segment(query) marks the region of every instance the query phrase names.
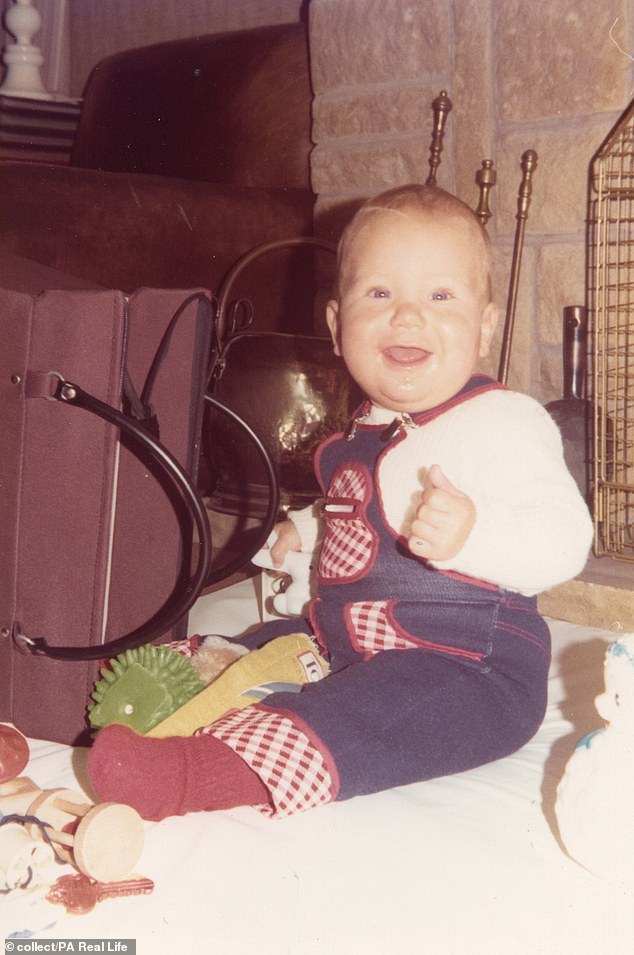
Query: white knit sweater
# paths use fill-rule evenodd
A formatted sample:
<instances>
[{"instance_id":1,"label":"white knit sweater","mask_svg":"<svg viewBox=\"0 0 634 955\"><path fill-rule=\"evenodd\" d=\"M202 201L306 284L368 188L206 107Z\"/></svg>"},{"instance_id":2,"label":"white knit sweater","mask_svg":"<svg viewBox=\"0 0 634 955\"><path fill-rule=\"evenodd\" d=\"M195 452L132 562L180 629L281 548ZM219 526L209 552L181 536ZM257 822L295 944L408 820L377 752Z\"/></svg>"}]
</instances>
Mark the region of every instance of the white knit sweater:
<instances>
[{"instance_id":1,"label":"white knit sweater","mask_svg":"<svg viewBox=\"0 0 634 955\"><path fill-rule=\"evenodd\" d=\"M509 391L497 390L483 393L453 407L427 423L409 430L405 441L395 442L380 463L378 482L386 520L394 532L406 535L420 496L426 472L436 462L450 481L473 500L476 508L476 523L461 551L451 560L431 562L436 567L453 571L527 595L535 594L575 577L585 565L593 533L589 512L564 462L561 435L545 409L530 397ZM303 551L316 547L321 527L314 507L289 514L299 531ZM396 413L374 406L363 424L385 425L393 420Z\"/></svg>"}]
</instances>

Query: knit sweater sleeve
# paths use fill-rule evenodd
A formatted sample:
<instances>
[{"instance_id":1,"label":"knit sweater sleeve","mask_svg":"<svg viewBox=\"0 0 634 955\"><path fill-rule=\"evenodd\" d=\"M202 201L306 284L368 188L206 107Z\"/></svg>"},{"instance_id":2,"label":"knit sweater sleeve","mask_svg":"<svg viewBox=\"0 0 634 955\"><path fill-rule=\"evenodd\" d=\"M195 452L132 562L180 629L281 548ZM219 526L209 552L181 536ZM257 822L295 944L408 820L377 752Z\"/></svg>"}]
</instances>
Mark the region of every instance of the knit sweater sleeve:
<instances>
[{"instance_id":1,"label":"knit sweater sleeve","mask_svg":"<svg viewBox=\"0 0 634 955\"><path fill-rule=\"evenodd\" d=\"M459 488L472 497L476 507L476 525L461 550L453 559L434 563L438 568L449 569L526 594L535 594L572 578L582 570L586 562L593 532L589 511L564 462L561 436L555 424L543 407L527 396L505 392L491 392L482 403L487 413L457 422L468 427L453 437L462 445L447 457L447 475Z\"/></svg>"},{"instance_id":2,"label":"knit sweater sleeve","mask_svg":"<svg viewBox=\"0 0 634 955\"><path fill-rule=\"evenodd\" d=\"M491 391L457 406L421 428L395 456L395 463L383 469L381 485L389 521L395 530L408 536L407 517L399 518L395 503L398 492L403 496L403 475L408 472L419 475L436 462L451 482L474 501L476 512L475 524L465 544L455 558L431 563L440 569L453 571L531 596L576 576L584 567L592 538L592 524L587 506L565 464L560 433L545 409L530 397L509 391Z\"/></svg>"},{"instance_id":3,"label":"knit sweater sleeve","mask_svg":"<svg viewBox=\"0 0 634 955\"><path fill-rule=\"evenodd\" d=\"M301 509L288 512L288 517L296 527L301 543L301 551L305 553L312 553L318 545L323 531L321 519L319 515L319 503L317 502Z\"/></svg>"}]
</instances>

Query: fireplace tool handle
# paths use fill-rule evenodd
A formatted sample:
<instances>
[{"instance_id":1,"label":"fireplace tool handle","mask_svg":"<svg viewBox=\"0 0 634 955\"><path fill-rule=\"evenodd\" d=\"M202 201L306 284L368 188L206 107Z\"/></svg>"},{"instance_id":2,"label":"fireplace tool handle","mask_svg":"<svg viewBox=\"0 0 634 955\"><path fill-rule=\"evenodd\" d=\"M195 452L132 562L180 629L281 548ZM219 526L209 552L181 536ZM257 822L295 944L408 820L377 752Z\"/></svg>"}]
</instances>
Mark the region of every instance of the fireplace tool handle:
<instances>
[{"instance_id":1,"label":"fireplace tool handle","mask_svg":"<svg viewBox=\"0 0 634 955\"><path fill-rule=\"evenodd\" d=\"M426 185L433 186L437 185L436 178L436 173L440 164L443 145L444 132L448 115L452 108L452 103L446 91L442 90L438 96L432 103L432 107L434 115L434 123L430 148L429 165L429 173L426 181Z\"/></svg>"},{"instance_id":2,"label":"fireplace tool handle","mask_svg":"<svg viewBox=\"0 0 634 955\"><path fill-rule=\"evenodd\" d=\"M525 226L531 201L532 189L532 175L537 165L537 153L532 149L524 152L521 158L522 177L518 193L515 236L505 320L498 373L498 378L501 383L506 384L508 380L509 362L514 326L521 259L523 249Z\"/></svg>"},{"instance_id":3,"label":"fireplace tool handle","mask_svg":"<svg viewBox=\"0 0 634 955\"><path fill-rule=\"evenodd\" d=\"M475 212L483 227L485 228L492 214L489 204L489 195L492 188L496 185L497 175L492 159L484 159L481 164L481 168L477 170L475 177L479 192L479 200Z\"/></svg>"}]
</instances>

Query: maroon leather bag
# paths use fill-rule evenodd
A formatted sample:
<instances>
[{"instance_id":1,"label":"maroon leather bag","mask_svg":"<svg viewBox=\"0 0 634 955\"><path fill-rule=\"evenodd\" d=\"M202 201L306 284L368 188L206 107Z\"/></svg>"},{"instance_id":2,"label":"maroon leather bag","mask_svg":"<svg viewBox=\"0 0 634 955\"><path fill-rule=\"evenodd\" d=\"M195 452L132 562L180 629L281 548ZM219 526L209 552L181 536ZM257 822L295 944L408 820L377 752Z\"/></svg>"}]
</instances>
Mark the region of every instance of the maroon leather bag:
<instances>
[{"instance_id":1,"label":"maroon leather bag","mask_svg":"<svg viewBox=\"0 0 634 955\"><path fill-rule=\"evenodd\" d=\"M129 297L112 290L51 290L37 295L0 290L0 432L3 438L0 459L0 720L11 721L27 735L69 743L87 742L86 705L101 661L132 645L183 635L187 613L203 586L208 572L210 544L207 516L195 486L212 319L210 299L206 293L143 289Z\"/></svg>"}]
</instances>

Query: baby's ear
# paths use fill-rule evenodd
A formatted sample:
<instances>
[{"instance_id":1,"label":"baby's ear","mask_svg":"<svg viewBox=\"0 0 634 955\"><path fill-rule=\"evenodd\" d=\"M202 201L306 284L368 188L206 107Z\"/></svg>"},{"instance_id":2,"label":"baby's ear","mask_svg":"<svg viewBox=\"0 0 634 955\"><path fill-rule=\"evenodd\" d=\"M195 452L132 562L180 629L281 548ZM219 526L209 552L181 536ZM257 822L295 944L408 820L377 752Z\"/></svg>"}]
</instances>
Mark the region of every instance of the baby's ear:
<instances>
[{"instance_id":1,"label":"baby's ear","mask_svg":"<svg viewBox=\"0 0 634 955\"><path fill-rule=\"evenodd\" d=\"M341 356L340 337L339 304L337 300L333 299L328 301L326 308L326 320L331 336L333 342L335 355Z\"/></svg>"},{"instance_id":2,"label":"baby's ear","mask_svg":"<svg viewBox=\"0 0 634 955\"><path fill-rule=\"evenodd\" d=\"M481 331L479 357L483 358L488 356L492 340L498 323L499 311L497 304L493 302L489 302L483 311L481 319Z\"/></svg>"}]
</instances>

